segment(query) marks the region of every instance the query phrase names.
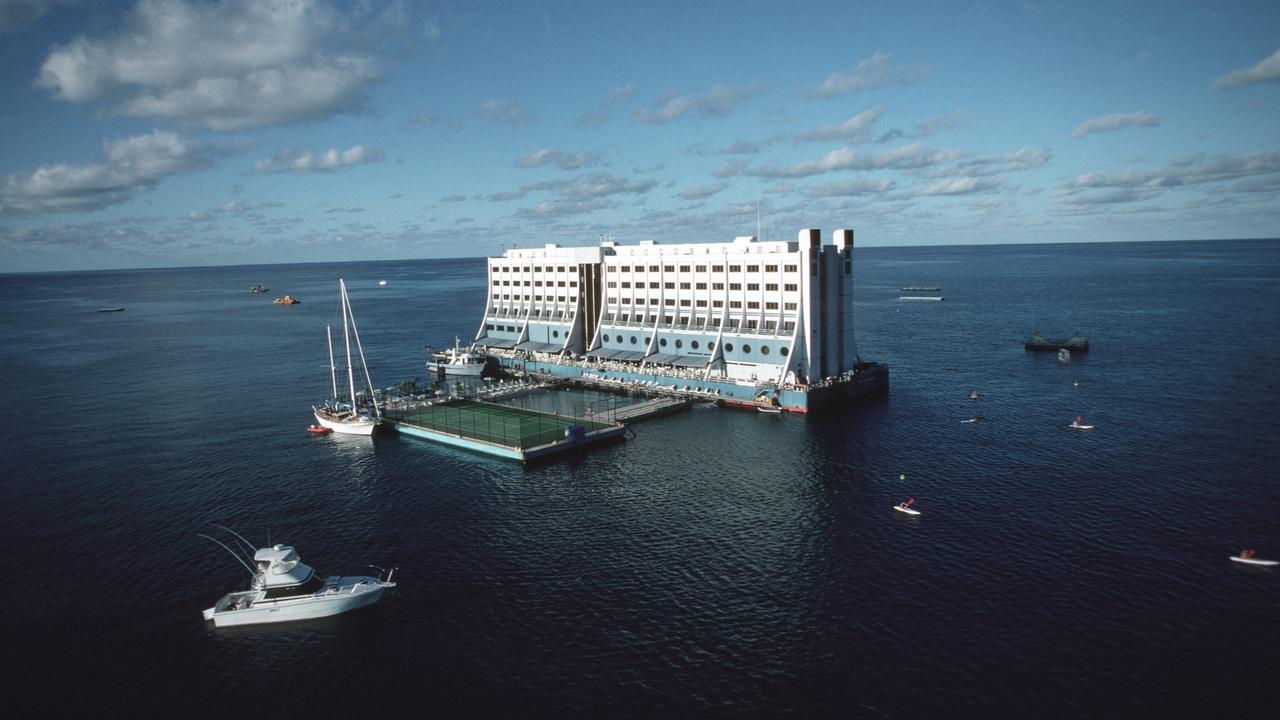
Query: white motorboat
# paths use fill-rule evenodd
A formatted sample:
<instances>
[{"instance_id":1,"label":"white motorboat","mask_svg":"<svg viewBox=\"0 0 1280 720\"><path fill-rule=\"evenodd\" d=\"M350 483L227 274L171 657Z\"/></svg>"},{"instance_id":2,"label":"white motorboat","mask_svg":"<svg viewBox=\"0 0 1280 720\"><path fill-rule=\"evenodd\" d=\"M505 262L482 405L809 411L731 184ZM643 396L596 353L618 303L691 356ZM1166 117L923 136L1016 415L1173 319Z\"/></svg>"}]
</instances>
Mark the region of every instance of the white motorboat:
<instances>
[{"instance_id":1,"label":"white motorboat","mask_svg":"<svg viewBox=\"0 0 1280 720\"><path fill-rule=\"evenodd\" d=\"M426 364L427 369L434 372L444 371L447 375L480 376L485 367L487 358L484 352L477 350L474 345L464 348L460 343L460 338L455 336L455 347L432 353Z\"/></svg>"},{"instance_id":2,"label":"white motorboat","mask_svg":"<svg viewBox=\"0 0 1280 720\"><path fill-rule=\"evenodd\" d=\"M206 535L200 535L221 545L249 570L253 578L249 590L228 593L216 602L214 606L203 610L203 618L218 627L295 621L331 616L375 604L386 589L397 586L391 579L394 569L385 572L386 577L360 576L331 576L321 579L312 568L301 561L294 547L280 544L256 550L253 556L256 570L239 555L220 541ZM252 545L237 534L239 541L252 550Z\"/></svg>"},{"instance_id":3,"label":"white motorboat","mask_svg":"<svg viewBox=\"0 0 1280 720\"><path fill-rule=\"evenodd\" d=\"M348 393L345 397L339 395L336 365L334 359L331 327L326 327L331 372L332 398L322 405L313 407L314 416L320 425L339 433L361 435L370 435L381 422L380 411L356 326L344 281L339 279L340 303L343 322L343 337L346 350ZM363 405L356 391L351 342L352 335L354 337L366 390Z\"/></svg>"}]
</instances>

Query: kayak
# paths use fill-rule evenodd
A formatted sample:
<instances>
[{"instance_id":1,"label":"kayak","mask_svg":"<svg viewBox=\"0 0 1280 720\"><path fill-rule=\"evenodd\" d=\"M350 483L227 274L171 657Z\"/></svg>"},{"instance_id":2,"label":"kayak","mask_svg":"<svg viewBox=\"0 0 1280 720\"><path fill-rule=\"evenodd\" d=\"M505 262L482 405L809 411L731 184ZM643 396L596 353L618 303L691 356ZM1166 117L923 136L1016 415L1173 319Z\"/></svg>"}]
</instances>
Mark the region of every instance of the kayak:
<instances>
[{"instance_id":1,"label":"kayak","mask_svg":"<svg viewBox=\"0 0 1280 720\"><path fill-rule=\"evenodd\" d=\"M1082 425L1072 423L1074 424L1068 425L1069 428L1081 430L1092 430L1096 426L1090 425Z\"/></svg>"},{"instance_id":2,"label":"kayak","mask_svg":"<svg viewBox=\"0 0 1280 720\"><path fill-rule=\"evenodd\" d=\"M1251 558L1246 558L1238 556L1230 556L1229 559L1235 562L1251 565L1268 567L1280 565L1280 561Z\"/></svg>"},{"instance_id":3,"label":"kayak","mask_svg":"<svg viewBox=\"0 0 1280 720\"><path fill-rule=\"evenodd\" d=\"M961 424L966 424L979 422L977 418L971 418L973 419L969 419L960 421Z\"/></svg>"},{"instance_id":4,"label":"kayak","mask_svg":"<svg viewBox=\"0 0 1280 720\"><path fill-rule=\"evenodd\" d=\"M899 505L900 506L894 506L894 509L900 512L910 515L921 515L920 511L915 510L908 507L904 507Z\"/></svg>"}]
</instances>

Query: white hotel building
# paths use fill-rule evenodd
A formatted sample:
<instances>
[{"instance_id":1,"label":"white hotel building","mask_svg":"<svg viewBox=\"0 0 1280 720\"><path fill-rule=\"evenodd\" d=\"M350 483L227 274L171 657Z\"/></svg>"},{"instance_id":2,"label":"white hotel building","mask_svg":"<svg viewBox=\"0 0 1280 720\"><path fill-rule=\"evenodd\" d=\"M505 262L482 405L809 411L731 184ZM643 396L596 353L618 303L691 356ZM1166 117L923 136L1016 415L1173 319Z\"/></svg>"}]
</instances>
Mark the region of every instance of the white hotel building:
<instances>
[{"instance_id":1,"label":"white hotel building","mask_svg":"<svg viewBox=\"0 0 1280 720\"><path fill-rule=\"evenodd\" d=\"M824 245L818 229L804 229L795 243L740 237L728 243L661 245L651 240L632 246L604 240L598 247L562 247L552 244L539 249L512 249L488 260L488 300L476 343L501 352L521 352L546 360L547 355L621 363L641 371L659 372L673 367L730 382L781 383L802 386L849 371L859 364L852 312L852 230L835 230L831 244Z\"/></svg>"}]
</instances>

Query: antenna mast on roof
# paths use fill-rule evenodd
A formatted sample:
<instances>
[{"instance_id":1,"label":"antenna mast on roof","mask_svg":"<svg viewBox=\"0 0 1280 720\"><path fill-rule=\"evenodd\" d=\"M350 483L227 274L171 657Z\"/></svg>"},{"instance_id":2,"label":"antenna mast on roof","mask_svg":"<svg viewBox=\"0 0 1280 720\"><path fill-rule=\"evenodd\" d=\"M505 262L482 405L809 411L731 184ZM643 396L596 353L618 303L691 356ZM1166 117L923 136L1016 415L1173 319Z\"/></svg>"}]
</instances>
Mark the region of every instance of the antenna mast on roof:
<instances>
[{"instance_id":1,"label":"antenna mast on roof","mask_svg":"<svg viewBox=\"0 0 1280 720\"><path fill-rule=\"evenodd\" d=\"M756 185L757 217L757 234L756 236L757 240L761 240L761 225L760 202L759 184L757 179Z\"/></svg>"}]
</instances>

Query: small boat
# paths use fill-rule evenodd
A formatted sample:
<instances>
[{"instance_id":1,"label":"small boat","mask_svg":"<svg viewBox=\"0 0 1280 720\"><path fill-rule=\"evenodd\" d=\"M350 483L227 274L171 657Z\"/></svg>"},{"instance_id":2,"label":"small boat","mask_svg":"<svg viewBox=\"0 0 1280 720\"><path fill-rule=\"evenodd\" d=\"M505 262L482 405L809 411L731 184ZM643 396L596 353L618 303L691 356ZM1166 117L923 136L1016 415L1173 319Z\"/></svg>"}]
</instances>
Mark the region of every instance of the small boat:
<instances>
[{"instance_id":1,"label":"small boat","mask_svg":"<svg viewBox=\"0 0 1280 720\"><path fill-rule=\"evenodd\" d=\"M319 406L313 406L313 414L321 426L343 434L370 435L381 422L381 415L373 385L365 359L361 342L351 309L344 280L339 279L340 307L344 324L343 337L346 350L347 387L348 393L345 397L340 397L333 351L331 327L326 327L331 372L332 398ZM354 336L365 389L363 394L367 402L362 403L356 391L353 358L351 351L351 339Z\"/></svg>"},{"instance_id":2,"label":"small boat","mask_svg":"<svg viewBox=\"0 0 1280 720\"><path fill-rule=\"evenodd\" d=\"M1057 359L1059 363L1065 364L1070 362L1071 358L1071 354L1069 350L1065 348L1060 348L1057 353Z\"/></svg>"},{"instance_id":3,"label":"small boat","mask_svg":"<svg viewBox=\"0 0 1280 720\"><path fill-rule=\"evenodd\" d=\"M900 296L898 300L905 301L943 301L945 297L941 296Z\"/></svg>"},{"instance_id":4,"label":"small boat","mask_svg":"<svg viewBox=\"0 0 1280 720\"><path fill-rule=\"evenodd\" d=\"M378 284L380 287L384 287L387 285L387 281L384 279L380 279L382 280L379 280Z\"/></svg>"},{"instance_id":5,"label":"small boat","mask_svg":"<svg viewBox=\"0 0 1280 720\"><path fill-rule=\"evenodd\" d=\"M921 514L920 511L908 507L913 503L914 499L913 497L912 499L898 504L893 509L908 515L917 516Z\"/></svg>"},{"instance_id":6,"label":"small boat","mask_svg":"<svg viewBox=\"0 0 1280 720\"><path fill-rule=\"evenodd\" d=\"M1095 425L1088 425L1082 423L1082 418L1078 416L1068 427L1075 429L1082 430L1090 430L1094 429Z\"/></svg>"},{"instance_id":7,"label":"small boat","mask_svg":"<svg viewBox=\"0 0 1280 720\"><path fill-rule=\"evenodd\" d=\"M113 307L109 308L102 308L96 309L96 313L105 313L122 312L126 309L122 307Z\"/></svg>"},{"instance_id":8,"label":"small boat","mask_svg":"<svg viewBox=\"0 0 1280 720\"><path fill-rule=\"evenodd\" d=\"M770 414L782 414L782 409L777 406L759 406L756 408L759 413Z\"/></svg>"},{"instance_id":9,"label":"small boat","mask_svg":"<svg viewBox=\"0 0 1280 720\"><path fill-rule=\"evenodd\" d=\"M395 568L377 576L332 576L321 578L312 567L302 563L294 547L281 544L255 550L252 557L253 567L238 553L220 541L207 535L199 535L218 544L233 555L250 573L252 578L249 590L228 593L201 613L205 621L213 621L215 627L285 622L332 616L374 604L380 599L385 590L397 586L390 580ZM254 550L253 545L232 531L241 544L236 548Z\"/></svg>"},{"instance_id":10,"label":"small boat","mask_svg":"<svg viewBox=\"0 0 1280 720\"><path fill-rule=\"evenodd\" d=\"M314 424L313 424L308 427L307 432L314 434L327 434L333 431L329 428Z\"/></svg>"},{"instance_id":11,"label":"small boat","mask_svg":"<svg viewBox=\"0 0 1280 720\"><path fill-rule=\"evenodd\" d=\"M301 301L288 295L283 296L274 300L274 304L288 305L301 303L299 302Z\"/></svg>"},{"instance_id":12,"label":"small boat","mask_svg":"<svg viewBox=\"0 0 1280 720\"><path fill-rule=\"evenodd\" d=\"M1072 351L1087 352L1089 348L1088 339L1078 333L1067 339L1060 339L1044 338L1037 329L1030 338L1024 342L1024 350L1035 352L1054 352L1064 349Z\"/></svg>"},{"instance_id":13,"label":"small boat","mask_svg":"<svg viewBox=\"0 0 1280 720\"><path fill-rule=\"evenodd\" d=\"M975 423L979 422L981 418L976 416L969 419L963 420L959 422L962 424L966 424Z\"/></svg>"},{"instance_id":14,"label":"small boat","mask_svg":"<svg viewBox=\"0 0 1280 720\"><path fill-rule=\"evenodd\" d=\"M268 292L270 288L260 285L254 285L250 290L250 292L256 294L260 294Z\"/></svg>"},{"instance_id":15,"label":"small boat","mask_svg":"<svg viewBox=\"0 0 1280 720\"><path fill-rule=\"evenodd\" d=\"M1239 555L1228 557L1231 561L1243 564L1266 567L1270 567L1280 565L1280 561L1260 559L1256 557L1256 550L1251 548L1243 550Z\"/></svg>"},{"instance_id":16,"label":"small boat","mask_svg":"<svg viewBox=\"0 0 1280 720\"><path fill-rule=\"evenodd\" d=\"M975 390L974 390L970 392L969 398L972 400L978 400L980 396L979 397L979 393Z\"/></svg>"},{"instance_id":17,"label":"small boat","mask_svg":"<svg viewBox=\"0 0 1280 720\"><path fill-rule=\"evenodd\" d=\"M925 287L912 286L908 287L901 287L899 291L906 292L935 292L940 290L940 287Z\"/></svg>"},{"instance_id":18,"label":"small boat","mask_svg":"<svg viewBox=\"0 0 1280 720\"><path fill-rule=\"evenodd\" d=\"M426 363L428 370L436 372L443 372L450 375L477 376L481 375L487 363L487 356L474 345L464 348L460 343L460 339L455 335L455 346L441 351L434 352Z\"/></svg>"}]
</instances>

